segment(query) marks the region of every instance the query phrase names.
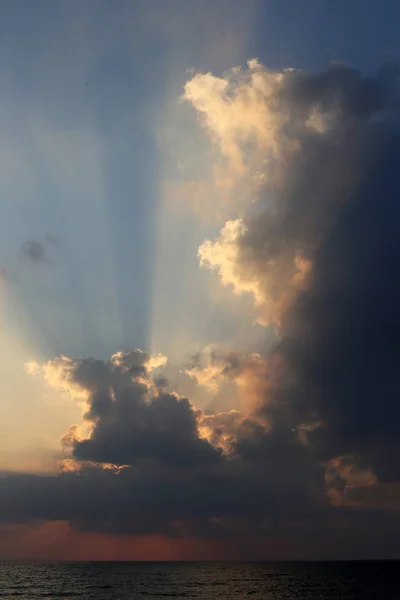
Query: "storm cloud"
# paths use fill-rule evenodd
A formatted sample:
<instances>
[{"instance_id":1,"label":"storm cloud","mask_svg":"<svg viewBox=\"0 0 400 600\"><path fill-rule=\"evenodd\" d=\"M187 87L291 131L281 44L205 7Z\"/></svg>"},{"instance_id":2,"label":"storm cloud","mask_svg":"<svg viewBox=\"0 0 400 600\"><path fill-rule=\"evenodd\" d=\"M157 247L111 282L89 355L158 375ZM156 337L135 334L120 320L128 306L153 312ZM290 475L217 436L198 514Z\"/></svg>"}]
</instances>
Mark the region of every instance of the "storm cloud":
<instances>
[{"instance_id":1,"label":"storm cloud","mask_svg":"<svg viewBox=\"0 0 400 600\"><path fill-rule=\"evenodd\" d=\"M254 187L255 208L244 211L240 218L226 222L218 239L204 242L198 253L202 264L218 271L224 284L232 286L235 294L252 293L262 322L277 324L277 343L264 359L275 366L264 371L264 397L258 410L273 423L278 421L289 427L308 427L307 437L323 461L350 454L363 468L371 468L378 478L397 480L400 474L398 456L399 413L398 406L399 313L400 289L397 276L400 267L399 182L397 171L400 159L399 66L390 64L367 76L342 64L334 64L323 73L313 75L293 70L275 74L252 60L247 71L220 79L199 75L188 84L188 98L204 117L226 161L225 169L251 173L255 163L260 167L263 156L267 158L263 184ZM238 116L238 123L217 112L223 106ZM238 110L246 100L248 111L241 118ZM238 159L233 167L232 155Z\"/></svg>"}]
</instances>

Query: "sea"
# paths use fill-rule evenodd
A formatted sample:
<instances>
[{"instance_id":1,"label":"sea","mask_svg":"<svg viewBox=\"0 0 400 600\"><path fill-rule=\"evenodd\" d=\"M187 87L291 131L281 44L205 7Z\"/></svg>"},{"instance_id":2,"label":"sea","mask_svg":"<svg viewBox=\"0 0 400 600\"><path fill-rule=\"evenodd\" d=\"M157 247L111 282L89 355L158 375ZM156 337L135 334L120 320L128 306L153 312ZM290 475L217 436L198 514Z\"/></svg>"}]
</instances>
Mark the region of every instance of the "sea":
<instances>
[{"instance_id":1,"label":"sea","mask_svg":"<svg viewBox=\"0 0 400 600\"><path fill-rule=\"evenodd\" d=\"M0 563L0 600L66 599L71 600L162 600L166 598L208 600L221 599L225 600L246 598L272 600L400 600L400 562L393 561L363 562L271 563L203 563L175 562L171 563L109 562L43 563Z\"/></svg>"}]
</instances>

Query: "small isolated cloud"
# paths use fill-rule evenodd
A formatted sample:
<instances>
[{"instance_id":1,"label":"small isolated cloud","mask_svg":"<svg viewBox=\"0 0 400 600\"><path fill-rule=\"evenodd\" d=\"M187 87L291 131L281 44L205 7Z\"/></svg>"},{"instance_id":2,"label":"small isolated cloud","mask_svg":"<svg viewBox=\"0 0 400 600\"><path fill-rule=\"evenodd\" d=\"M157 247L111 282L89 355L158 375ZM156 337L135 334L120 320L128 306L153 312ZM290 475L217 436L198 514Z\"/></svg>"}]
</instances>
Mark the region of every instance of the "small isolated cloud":
<instances>
[{"instance_id":1,"label":"small isolated cloud","mask_svg":"<svg viewBox=\"0 0 400 600\"><path fill-rule=\"evenodd\" d=\"M0 282L3 281L8 281L10 277L10 274L8 270L4 267L0 266Z\"/></svg>"},{"instance_id":2,"label":"small isolated cloud","mask_svg":"<svg viewBox=\"0 0 400 600\"><path fill-rule=\"evenodd\" d=\"M47 262L47 259L45 247L43 243L39 241L35 240L28 240L23 244L22 251L23 256L35 262Z\"/></svg>"},{"instance_id":3,"label":"small isolated cloud","mask_svg":"<svg viewBox=\"0 0 400 600\"><path fill-rule=\"evenodd\" d=\"M28 240L23 243L21 252L22 256L33 262L40 263L46 263L50 262L49 251L50 253L51 248L57 246L57 239L53 234L48 234L42 239L44 240L32 239Z\"/></svg>"}]
</instances>

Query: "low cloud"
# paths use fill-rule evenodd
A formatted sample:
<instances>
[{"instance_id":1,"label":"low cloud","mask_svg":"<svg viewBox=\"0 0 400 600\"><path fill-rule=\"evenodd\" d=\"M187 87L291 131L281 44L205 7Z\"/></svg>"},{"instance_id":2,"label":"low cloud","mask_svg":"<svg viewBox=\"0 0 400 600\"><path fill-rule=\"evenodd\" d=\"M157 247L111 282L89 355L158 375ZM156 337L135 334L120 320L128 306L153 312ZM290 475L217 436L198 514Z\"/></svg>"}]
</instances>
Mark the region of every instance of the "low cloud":
<instances>
[{"instance_id":1,"label":"low cloud","mask_svg":"<svg viewBox=\"0 0 400 600\"><path fill-rule=\"evenodd\" d=\"M206 413L194 407L189 400L172 391L167 391L169 383L163 376L162 359L137 350L116 353L107 361L91 359L60 357L44 364L29 363L26 368L33 376L44 377L49 385L57 388L82 405L82 422L70 428L61 440L67 457L60 462L60 474L52 477L6 477L0 484L0 512L3 522L16 523L34 520L62 520L81 530L141 534L161 533L174 536L193 535L229 536L270 519L286 519L286 515L308 514L315 509L314 498L319 495L319 503L329 506L329 501L324 492L323 468L316 464L308 448L298 442L294 432L287 432L288 446L281 452L281 439L260 418L243 415L240 411ZM226 371L243 370L238 360L232 357ZM30 502L18 501L25 496L30 488ZM156 363L157 371L149 370Z\"/></svg>"},{"instance_id":2,"label":"low cloud","mask_svg":"<svg viewBox=\"0 0 400 600\"><path fill-rule=\"evenodd\" d=\"M84 424L89 432L86 437L79 433L83 428L73 427L63 439L64 447L71 447L72 457L78 460L120 465L132 465L143 459L156 460L162 463L178 466L200 464L219 460L219 452L198 434L196 412L188 400L173 392L168 393L150 378L151 371L165 365L167 359L160 355L151 357L143 351L117 352L107 361L91 359L61 357L33 370L37 373L41 371L51 386L68 392L71 396L84 402ZM32 364L27 364L27 370L33 371Z\"/></svg>"}]
</instances>

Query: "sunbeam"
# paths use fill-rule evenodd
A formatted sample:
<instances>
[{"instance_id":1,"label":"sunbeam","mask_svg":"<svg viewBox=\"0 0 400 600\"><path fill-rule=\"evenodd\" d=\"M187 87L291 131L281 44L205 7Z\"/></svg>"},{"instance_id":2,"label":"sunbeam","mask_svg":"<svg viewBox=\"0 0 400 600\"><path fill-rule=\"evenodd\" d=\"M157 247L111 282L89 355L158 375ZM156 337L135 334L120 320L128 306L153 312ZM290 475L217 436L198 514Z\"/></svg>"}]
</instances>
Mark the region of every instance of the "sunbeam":
<instances>
[{"instance_id":1,"label":"sunbeam","mask_svg":"<svg viewBox=\"0 0 400 600\"><path fill-rule=\"evenodd\" d=\"M323 2L316 0L57 0L4 0L0 22L0 480L0 578L6 594L34 592L39 597L123 594L138 596L234 597L343 595L349 588L350 566L309 566L304 561L327 559L394 558L400 554L400 419L398 366L400 355L400 179L400 73L399 2L371 0L361 9L346 0ZM261 564L136 566L58 564L45 561L197 560L254 560L303 560L302 567ZM360 597L398 597L379 582L377 594L372 579L379 569L362 570ZM376 59L386 43L393 44L393 56L383 62ZM336 572L346 584L326 586ZM44 561L20 566L7 560Z\"/></svg>"}]
</instances>

